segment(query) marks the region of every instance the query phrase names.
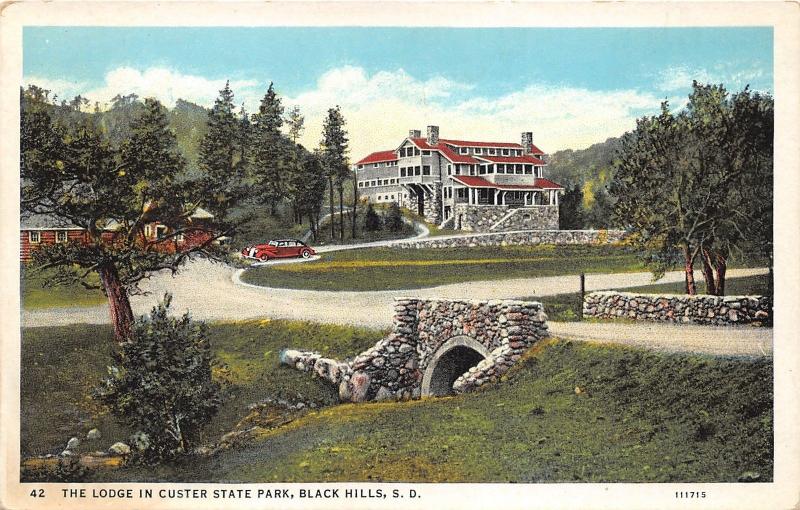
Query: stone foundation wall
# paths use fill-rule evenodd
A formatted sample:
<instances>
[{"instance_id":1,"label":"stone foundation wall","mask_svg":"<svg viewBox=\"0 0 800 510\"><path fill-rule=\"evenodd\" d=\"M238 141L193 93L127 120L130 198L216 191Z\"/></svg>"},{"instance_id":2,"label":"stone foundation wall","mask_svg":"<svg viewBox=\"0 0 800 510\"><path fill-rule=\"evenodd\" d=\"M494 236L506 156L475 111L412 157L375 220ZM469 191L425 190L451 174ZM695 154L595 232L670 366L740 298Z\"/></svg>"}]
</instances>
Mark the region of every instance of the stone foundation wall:
<instances>
[{"instance_id":1,"label":"stone foundation wall","mask_svg":"<svg viewBox=\"0 0 800 510\"><path fill-rule=\"evenodd\" d=\"M472 205L460 203L454 205L453 212L456 226L461 219L461 230L478 232L524 230L545 230L558 229L559 221L559 211L557 205L545 205L515 208L504 205Z\"/></svg>"},{"instance_id":2,"label":"stone foundation wall","mask_svg":"<svg viewBox=\"0 0 800 510\"><path fill-rule=\"evenodd\" d=\"M760 296L662 295L629 293L610 291L602 291L586 294L583 305L583 315L587 317L608 318L623 318L648 321L679 323L689 323L715 325L736 325L740 324L763 325L771 325L772 313L772 305L770 297Z\"/></svg>"},{"instance_id":3,"label":"stone foundation wall","mask_svg":"<svg viewBox=\"0 0 800 510\"><path fill-rule=\"evenodd\" d=\"M491 246L533 245L548 244L564 245L569 244L603 244L620 242L625 237L625 232L621 230L527 230L523 231L488 233L478 233L471 235L447 236L437 236L410 241L396 242L388 245L393 248L410 249Z\"/></svg>"},{"instance_id":4,"label":"stone foundation wall","mask_svg":"<svg viewBox=\"0 0 800 510\"><path fill-rule=\"evenodd\" d=\"M290 350L281 352L281 363L308 372L339 386L340 400L358 402L370 400L403 400L418 398L424 394L423 379L431 376L438 355L444 354L448 341L468 346L475 341L488 356L459 377L452 387L456 392L468 392L487 383L495 381L513 365L528 348L538 340L548 336L546 316L540 303L510 300L498 301L427 300L407 298L396 298L394 324L390 334L350 362L345 363L321 357L317 352Z\"/></svg>"}]
</instances>

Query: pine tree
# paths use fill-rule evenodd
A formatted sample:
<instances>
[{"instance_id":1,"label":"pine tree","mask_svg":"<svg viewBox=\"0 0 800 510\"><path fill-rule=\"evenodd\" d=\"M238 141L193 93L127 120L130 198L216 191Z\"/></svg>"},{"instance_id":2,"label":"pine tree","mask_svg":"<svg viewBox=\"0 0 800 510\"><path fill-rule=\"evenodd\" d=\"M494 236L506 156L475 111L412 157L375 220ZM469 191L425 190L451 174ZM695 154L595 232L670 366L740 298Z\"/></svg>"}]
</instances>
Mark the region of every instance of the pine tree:
<instances>
[{"instance_id":1,"label":"pine tree","mask_svg":"<svg viewBox=\"0 0 800 510\"><path fill-rule=\"evenodd\" d=\"M304 211L300 205L302 201L300 194L304 184L298 181L303 178L301 148L297 142L304 128L304 118L301 114L298 106L293 106L290 110L287 116L286 122L288 126L289 135L292 145L287 152L286 171L286 192L291 202L296 222L302 223Z\"/></svg>"},{"instance_id":2,"label":"pine tree","mask_svg":"<svg viewBox=\"0 0 800 510\"><path fill-rule=\"evenodd\" d=\"M344 240L343 192L345 183L349 175L349 170L347 162L348 142L347 134L344 128L345 122L339 106L328 109L328 114L323 124L323 138L321 144L324 156L324 162L328 179L330 203L331 239L335 237L333 202L333 191L335 186L339 196L340 239Z\"/></svg>"},{"instance_id":3,"label":"pine tree","mask_svg":"<svg viewBox=\"0 0 800 510\"><path fill-rule=\"evenodd\" d=\"M238 185L241 181L243 168L237 166L241 152L239 131L240 126L234 113L233 93L227 81L208 116L207 132L200 145L198 165L204 174L199 184L205 193L205 206L217 215L225 215L233 203L239 199L244 190Z\"/></svg>"},{"instance_id":4,"label":"pine tree","mask_svg":"<svg viewBox=\"0 0 800 510\"><path fill-rule=\"evenodd\" d=\"M381 220L380 216L376 213L373 204L369 203L365 215L365 223L364 228L368 231L374 232L381 229Z\"/></svg>"},{"instance_id":5,"label":"pine tree","mask_svg":"<svg viewBox=\"0 0 800 510\"><path fill-rule=\"evenodd\" d=\"M286 165L287 147L280 131L283 121L283 113L284 109L271 82L268 89L260 104L259 112L253 116L255 148L254 152L253 171L256 178L256 186L260 195L269 206L271 214L275 214L277 205L284 196L285 186L283 171Z\"/></svg>"}]
</instances>

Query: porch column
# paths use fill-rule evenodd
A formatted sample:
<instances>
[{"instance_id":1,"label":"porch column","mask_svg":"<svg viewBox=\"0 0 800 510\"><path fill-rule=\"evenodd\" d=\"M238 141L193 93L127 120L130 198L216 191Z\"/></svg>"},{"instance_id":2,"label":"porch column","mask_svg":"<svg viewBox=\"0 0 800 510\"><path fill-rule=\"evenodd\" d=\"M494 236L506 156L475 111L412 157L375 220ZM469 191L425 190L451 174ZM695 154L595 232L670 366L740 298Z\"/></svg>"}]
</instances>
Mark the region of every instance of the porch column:
<instances>
[{"instance_id":1,"label":"porch column","mask_svg":"<svg viewBox=\"0 0 800 510\"><path fill-rule=\"evenodd\" d=\"M554 205L558 205L559 203L559 192L560 191L556 190L554 191L555 203Z\"/></svg>"}]
</instances>

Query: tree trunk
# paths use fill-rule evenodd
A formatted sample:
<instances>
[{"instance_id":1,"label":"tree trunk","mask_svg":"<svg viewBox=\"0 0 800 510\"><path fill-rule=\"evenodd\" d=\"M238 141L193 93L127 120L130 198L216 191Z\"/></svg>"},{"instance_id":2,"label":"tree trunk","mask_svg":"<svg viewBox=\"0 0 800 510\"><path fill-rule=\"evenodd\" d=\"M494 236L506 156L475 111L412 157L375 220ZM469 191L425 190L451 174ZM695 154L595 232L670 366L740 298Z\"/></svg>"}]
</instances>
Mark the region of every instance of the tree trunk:
<instances>
[{"instance_id":1,"label":"tree trunk","mask_svg":"<svg viewBox=\"0 0 800 510\"><path fill-rule=\"evenodd\" d=\"M707 249L703 248L701 252L702 265L706 289L706 293L710 295L718 295L718 288L711 255Z\"/></svg>"},{"instance_id":2,"label":"tree trunk","mask_svg":"<svg viewBox=\"0 0 800 510\"><path fill-rule=\"evenodd\" d=\"M690 247L686 244L683 248L685 263L685 290L688 295L696 295L696 284L693 270L694 258L691 253Z\"/></svg>"},{"instance_id":3,"label":"tree trunk","mask_svg":"<svg viewBox=\"0 0 800 510\"><path fill-rule=\"evenodd\" d=\"M340 240L344 242L344 223L345 219L343 209L343 186L338 186L339 203L340 231Z\"/></svg>"},{"instance_id":4,"label":"tree trunk","mask_svg":"<svg viewBox=\"0 0 800 510\"><path fill-rule=\"evenodd\" d=\"M120 281L116 267L110 264L99 267L98 271L104 289L108 299L111 319L112 324L114 328L114 336L116 341L121 343L127 341L129 337L132 324L134 319L127 291Z\"/></svg>"},{"instance_id":5,"label":"tree trunk","mask_svg":"<svg viewBox=\"0 0 800 510\"><path fill-rule=\"evenodd\" d=\"M353 195L354 193L353 202L352 227L352 237L354 241L356 238L356 226L357 220L356 215L358 201L357 178L355 171L353 173Z\"/></svg>"},{"instance_id":6,"label":"tree trunk","mask_svg":"<svg viewBox=\"0 0 800 510\"><path fill-rule=\"evenodd\" d=\"M717 254L715 258L715 266L717 279L716 284L717 295L721 296L725 296L725 279L726 275L727 261L725 257L719 254Z\"/></svg>"},{"instance_id":7,"label":"tree trunk","mask_svg":"<svg viewBox=\"0 0 800 510\"><path fill-rule=\"evenodd\" d=\"M329 210L330 214L329 218L331 229L331 240L332 242L335 238L334 209L334 198L333 179L332 174L329 178Z\"/></svg>"}]
</instances>

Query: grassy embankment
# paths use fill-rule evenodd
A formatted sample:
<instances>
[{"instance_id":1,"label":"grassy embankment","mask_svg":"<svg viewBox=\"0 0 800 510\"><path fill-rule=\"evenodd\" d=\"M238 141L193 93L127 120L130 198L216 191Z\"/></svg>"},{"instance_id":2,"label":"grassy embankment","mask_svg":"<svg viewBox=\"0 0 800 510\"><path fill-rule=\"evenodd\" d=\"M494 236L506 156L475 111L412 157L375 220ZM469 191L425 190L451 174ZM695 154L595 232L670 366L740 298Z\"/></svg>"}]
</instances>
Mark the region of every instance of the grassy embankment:
<instances>
[{"instance_id":1,"label":"grassy embankment","mask_svg":"<svg viewBox=\"0 0 800 510\"><path fill-rule=\"evenodd\" d=\"M58 286L45 287L48 280L53 273L47 270L32 274L23 267L21 271L21 304L24 309L34 309L56 307L83 307L103 304L108 301L100 289L87 289L80 285ZM99 285L99 278L94 274L89 283Z\"/></svg>"},{"instance_id":2,"label":"grassy embankment","mask_svg":"<svg viewBox=\"0 0 800 510\"><path fill-rule=\"evenodd\" d=\"M94 474L94 480L247 481L522 481L734 481L746 471L757 472L763 482L772 478L772 359L740 359L647 352L642 350L553 340L536 347L500 384L471 395L403 403L326 406L215 457L145 469L133 467ZM22 370L22 455L60 451L67 439L97 425L105 436L98 442L83 442L87 450L103 449L130 434L86 396L104 373L111 341L108 327L75 326L24 330ZM277 353L282 346L305 346L339 358L355 354L382 336L379 332L281 321L211 324L214 351L227 368L214 373L228 383L223 409L205 433L209 441L217 438L247 414L247 405L273 395L291 400L299 395L323 405L335 403L335 390L305 374L277 366Z\"/></svg>"},{"instance_id":3,"label":"grassy embankment","mask_svg":"<svg viewBox=\"0 0 800 510\"><path fill-rule=\"evenodd\" d=\"M106 448L116 441L125 441L131 432L118 424L88 395L106 373L106 366L110 364L113 341L110 325L74 325L23 329L21 370L21 431L23 456L60 452L71 436L84 437L89 428L98 427L103 435L102 443ZM262 321L215 323L210 326L210 340L216 357L222 363L214 372L224 386L225 403L217 416L205 432L206 437L212 441L231 429L247 412L246 406L270 396L294 401L302 399L328 405L337 401L337 394L333 389L297 371L279 368L278 353L284 347L301 347L316 350L330 356L341 358L361 352L384 336L382 332L347 327L288 321ZM83 442L88 451L102 447Z\"/></svg>"},{"instance_id":4,"label":"grassy embankment","mask_svg":"<svg viewBox=\"0 0 800 510\"><path fill-rule=\"evenodd\" d=\"M243 274L243 280L252 284L283 288L360 291L420 288L461 282L586 273L627 272L644 270L635 256L616 246L564 246L543 245L537 246L489 247L435 249L408 249L374 248L324 254L322 261L298 265L265 266L249 270Z\"/></svg>"},{"instance_id":5,"label":"grassy embankment","mask_svg":"<svg viewBox=\"0 0 800 510\"><path fill-rule=\"evenodd\" d=\"M510 373L505 382L472 395L399 403L342 405L313 412L284 427L267 431L246 445L223 452L210 459L148 469L133 468L96 474L93 481L184 481L195 480L247 482L378 481L454 482L679 482L735 481L747 472L764 482L772 479L772 365L769 359L750 360L653 353L633 349L555 341L538 348Z\"/></svg>"}]
</instances>

